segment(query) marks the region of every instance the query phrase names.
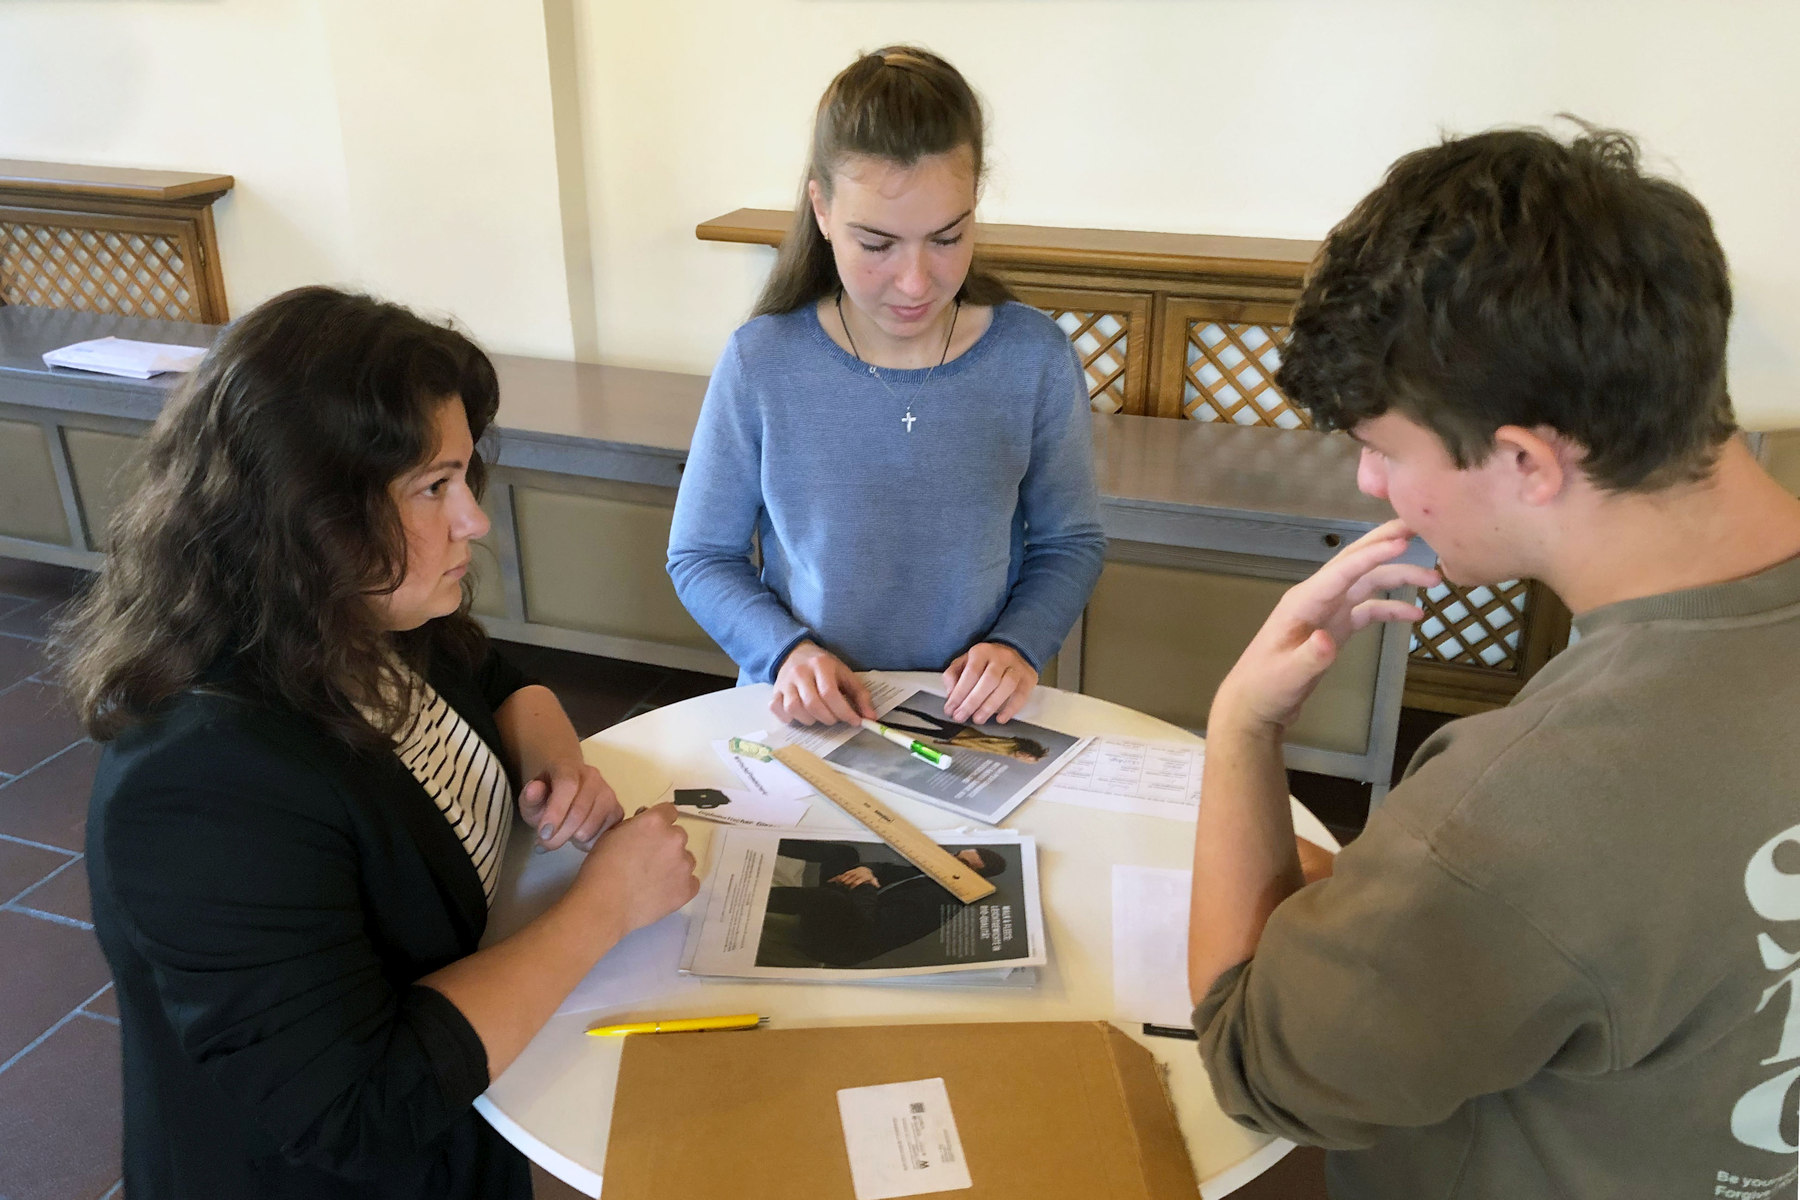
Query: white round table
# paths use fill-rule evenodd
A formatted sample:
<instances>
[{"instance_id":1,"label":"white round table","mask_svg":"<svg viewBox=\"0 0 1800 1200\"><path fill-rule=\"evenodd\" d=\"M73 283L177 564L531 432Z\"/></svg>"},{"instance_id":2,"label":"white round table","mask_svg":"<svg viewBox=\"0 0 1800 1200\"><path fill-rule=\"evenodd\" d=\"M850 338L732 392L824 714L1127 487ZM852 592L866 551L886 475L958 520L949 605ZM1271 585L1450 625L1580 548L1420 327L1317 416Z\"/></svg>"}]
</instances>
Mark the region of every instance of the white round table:
<instances>
[{"instance_id":1,"label":"white round table","mask_svg":"<svg viewBox=\"0 0 1800 1200\"><path fill-rule=\"evenodd\" d=\"M758 1011L782 1027L978 1021L1057 1021L1107 1019L1113 1014L1111 868L1116 864L1186 869L1191 866L1193 826L1185 822L1030 799L1002 823L1036 839L1050 960L1035 988L956 988L689 979L668 971L665 987L625 1004L557 1015L475 1104L484 1117L535 1162L585 1194L599 1196L623 1039L585 1037L589 1025L629 1020ZM739 786L709 743L771 726L768 685L723 690L643 714L588 738L583 751L611 783L628 812L662 798L672 783L688 786ZM1292 1145L1246 1131L1220 1112L1192 1041L1142 1035L1141 1025L1120 1025L1165 1064L1178 1118L1206 1199L1224 1195L1276 1162ZM537 855L523 825L513 838L488 937L504 937L565 889L582 859L573 847ZM1199 742L1192 734L1159 720L1092 697L1040 687L1020 717L1067 733ZM900 815L929 831L969 825L968 819L875 787ZM803 825L830 828L860 826L822 797L815 799ZM1293 800L1294 825L1301 836L1334 850L1337 842L1313 815ZM704 868L715 824L683 817L692 848ZM936 688L936 675L899 676Z\"/></svg>"}]
</instances>

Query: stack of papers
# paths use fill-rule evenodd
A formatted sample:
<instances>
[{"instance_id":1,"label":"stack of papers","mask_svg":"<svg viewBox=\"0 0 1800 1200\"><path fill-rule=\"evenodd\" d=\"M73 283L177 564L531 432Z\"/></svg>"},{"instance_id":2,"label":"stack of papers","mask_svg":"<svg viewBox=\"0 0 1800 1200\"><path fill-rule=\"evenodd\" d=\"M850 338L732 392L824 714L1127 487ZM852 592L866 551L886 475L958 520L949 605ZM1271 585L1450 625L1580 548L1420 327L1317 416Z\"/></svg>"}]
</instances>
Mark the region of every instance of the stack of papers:
<instances>
[{"instance_id":1,"label":"stack of papers","mask_svg":"<svg viewBox=\"0 0 1800 1200\"><path fill-rule=\"evenodd\" d=\"M769 731L775 741L805 748L843 773L988 824L997 824L1081 752L1089 740L1021 720L982 724L955 721L944 712L945 697L873 671L863 677L881 722L950 757L951 767L942 771L882 737L854 726L791 726Z\"/></svg>"},{"instance_id":2,"label":"stack of papers","mask_svg":"<svg viewBox=\"0 0 1800 1200\"><path fill-rule=\"evenodd\" d=\"M205 356L206 348L106 337L77 343L44 353L43 360L47 366L69 368L141 380L166 372L184 372L193 369Z\"/></svg>"},{"instance_id":3,"label":"stack of papers","mask_svg":"<svg viewBox=\"0 0 1800 1200\"><path fill-rule=\"evenodd\" d=\"M694 975L770 979L851 981L950 975L969 983L1001 983L1012 970L1046 965L1047 955L1034 841L1004 832L933 835L948 852L980 860L980 872L997 888L994 894L966 906L873 834L849 830L775 830L728 828L714 838L712 859L682 957L682 971Z\"/></svg>"}]
</instances>

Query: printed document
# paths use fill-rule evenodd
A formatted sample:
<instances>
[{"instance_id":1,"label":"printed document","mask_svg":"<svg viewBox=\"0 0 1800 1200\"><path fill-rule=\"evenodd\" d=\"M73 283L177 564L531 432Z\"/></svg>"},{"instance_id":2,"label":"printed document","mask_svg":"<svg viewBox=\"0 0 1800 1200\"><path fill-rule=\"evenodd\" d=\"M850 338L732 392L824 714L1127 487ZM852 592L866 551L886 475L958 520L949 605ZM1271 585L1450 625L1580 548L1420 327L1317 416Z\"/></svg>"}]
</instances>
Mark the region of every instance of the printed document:
<instances>
[{"instance_id":1,"label":"printed document","mask_svg":"<svg viewBox=\"0 0 1800 1200\"><path fill-rule=\"evenodd\" d=\"M1187 971L1188 920L1192 873L1186 870L1114 865L1112 878L1113 904L1114 1015L1119 1021L1191 1028L1193 1007L1189 998Z\"/></svg>"},{"instance_id":2,"label":"printed document","mask_svg":"<svg viewBox=\"0 0 1800 1200\"><path fill-rule=\"evenodd\" d=\"M950 756L952 765L943 771L881 736L853 726L787 726L769 732L778 744L800 745L844 773L991 825L1000 822L1065 764L1075 759L1089 740L1023 721L981 724L953 721L944 712L944 696L874 673L864 676L881 723Z\"/></svg>"},{"instance_id":3,"label":"printed document","mask_svg":"<svg viewBox=\"0 0 1800 1200\"><path fill-rule=\"evenodd\" d=\"M847 830L771 830L731 827L714 835L712 856L689 929L681 969L695 975L775 979L864 980L1042 966L1047 960L1034 840L1003 832L953 833L933 836L947 851L974 866L997 891L967 906L870 832Z\"/></svg>"},{"instance_id":4,"label":"printed document","mask_svg":"<svg viewBox=\"0 0 1800 1200\"><path fill-rule=\"evenodd\" d=\"M1198 743L1160 742L1113 736L1094 738L1083 752L1064 768L1037 794L1043 799L1117 812L1127 812L1193 822L1197 818L1204 761L1204 746Z\"/></svg>"}]
</instances>

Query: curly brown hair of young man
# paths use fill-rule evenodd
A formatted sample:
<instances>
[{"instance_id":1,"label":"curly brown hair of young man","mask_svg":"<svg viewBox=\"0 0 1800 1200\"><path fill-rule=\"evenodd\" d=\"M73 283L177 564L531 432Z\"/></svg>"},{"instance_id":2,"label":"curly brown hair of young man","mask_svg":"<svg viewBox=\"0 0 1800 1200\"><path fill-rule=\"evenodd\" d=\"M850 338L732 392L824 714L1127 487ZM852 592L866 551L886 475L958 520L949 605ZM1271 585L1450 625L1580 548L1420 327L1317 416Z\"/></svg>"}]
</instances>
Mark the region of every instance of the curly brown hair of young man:
<instances>
[{"instance_id":1,"label":"curly brown hair of young man","mask_svg":"<svg viewBox=\"0 0 1800 1200\"><path fill-rule=\"evenodd\" d=\"M142 483L111 521L99 577L58 628L57 651L70 697L91 736L107 741L186 689L201 686L302 713L353 747L382 747L411 711L410 676L435 652L475 663L485 647L485 633L469 614L469 591L459 612L402 635L386 632L370 599L395 589L406 574L406 541L389 484L435 452L434 416L443 402L459 399L478 441L495 416L499 391L491 361L468 338L392 304L323 287L307 287L273 298L229 326L156 422L141 456ZM467 473L478 495L486 474L478 452Z\"/></svg>"},{"instance_id":2,"label":"curly brown hair of young man","mask_svg":"<svg viewBox=\"0 0 1800 1200\"><path fill-rule=\"evenodd\" d=\"M1736 428L1726 384L1725 345L1732 304L1726 261L1704 207L1679 185L1643 172L1636 142L1624 133L1585 126L1566 144L1540 129L1499 130L1458 138L1406 155L1321 245L1298 304L1276 382L1323 429L1345 429L1393 409L1436 432L1461 468L1484 461L1499 426L1551 427L1586 448L1585 472L1597 485L1614 490L1648 490L1705 477L1719 447Z\"/></svg>"}]
</instances>

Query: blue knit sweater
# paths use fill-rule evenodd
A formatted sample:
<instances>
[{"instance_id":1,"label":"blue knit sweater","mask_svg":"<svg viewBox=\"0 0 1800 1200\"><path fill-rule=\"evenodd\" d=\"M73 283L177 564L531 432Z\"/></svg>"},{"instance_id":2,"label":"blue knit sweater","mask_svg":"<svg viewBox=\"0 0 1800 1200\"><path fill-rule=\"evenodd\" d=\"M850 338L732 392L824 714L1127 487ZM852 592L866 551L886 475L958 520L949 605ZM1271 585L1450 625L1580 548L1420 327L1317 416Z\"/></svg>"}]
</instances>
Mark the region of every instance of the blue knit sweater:
<instances>
[{"instance_id":1,"label":"blue knit sweater","mask_svg":"<svg viewBox=\"0 0 1800 1200\"><path fill-rule=\"evenodd\" d=\"M755 319L735 331L711 380L680 488L672 526L668 569L683 604L752 681L769 681L793 645L810 638L858 669L941 669L978 641L1005 642L1040 671L1069 633L1099 575L1104 545L1092 467L1090 416L1081 368L1063 332L1043 313L1013 302L996 308L990 326L970 349L927 376L926 370L871 370L829 338L812 307ZM915 420L910 432L902 420L909 403Z\"/></svg>"}]
</instances>

